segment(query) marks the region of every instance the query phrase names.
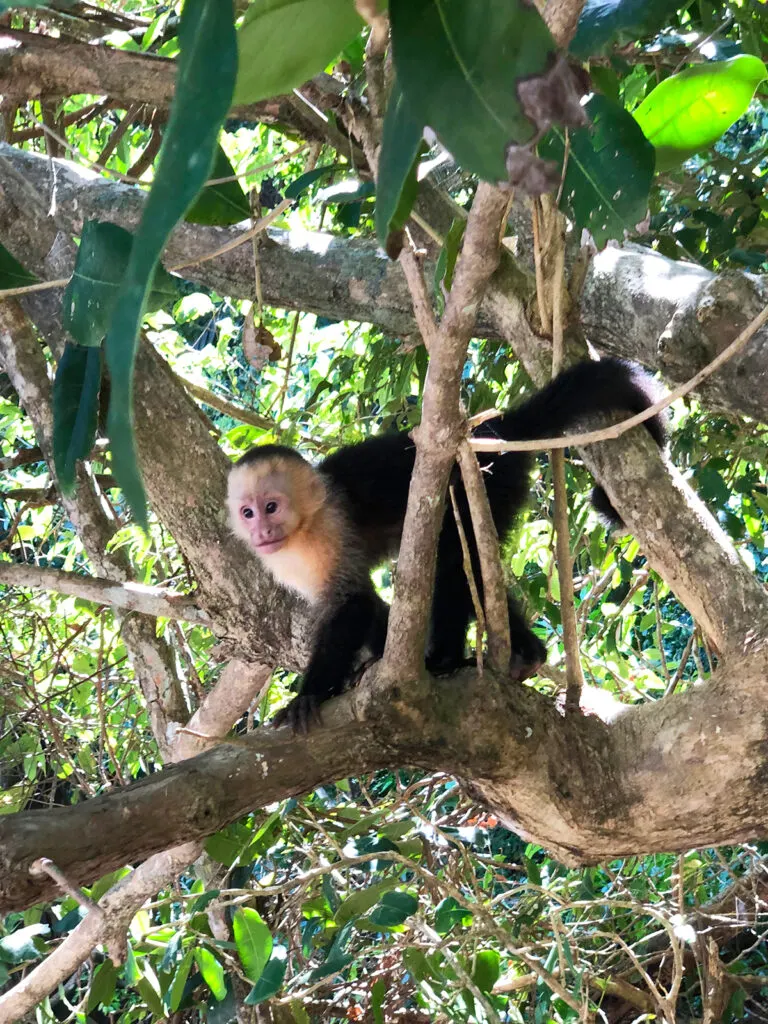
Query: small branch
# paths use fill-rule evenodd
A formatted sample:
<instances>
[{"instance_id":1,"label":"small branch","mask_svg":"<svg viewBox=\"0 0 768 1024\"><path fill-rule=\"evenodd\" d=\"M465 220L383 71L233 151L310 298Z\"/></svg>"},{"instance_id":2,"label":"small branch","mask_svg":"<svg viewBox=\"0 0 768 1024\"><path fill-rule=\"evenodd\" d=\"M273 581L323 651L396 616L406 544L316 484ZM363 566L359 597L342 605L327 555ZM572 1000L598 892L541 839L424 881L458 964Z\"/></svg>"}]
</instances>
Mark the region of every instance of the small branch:
<instances>
[{"instance_id":1,"label":"small branch","mask_svg":"<svg viewBox=\"0 0 768 1024\"><path fill-rule=\"evenodd\" d=\"M722 352L685 383L674 389L661 399L641 412L614 425L597 430L564 436L522 441L507 442L473 438L469 441L475 451L493 452L510 451L536 451L586 445L619 437L634 427L650 419L696 388L735 355L742 350L768 320L768 306L766 306Z\"/></svg>"},{"instance_id":2,"label":"small branch","mask_svg":"<svg viewBox=\"0 0 768 1024\"><path fill-rule=\"evenodd\" d=\"M94 911L98 914L101 913L97 905L77 886L69 881L63 872L49 858L41 857L32 863L29 870L31 874L45 874L52 878L63 892L71 896L82 906L90 911Z\"/></svg>"},{"instance_id":3,"label":"small branch","mask_svg":"<svg viewBox=\"0 0 768 1024\"><path fill-rule=\"evenodd\" d=\"M461 546L464 571L469 587L477 622L477 639L476 658L477 670L481 675L483 671L483 635L486 629L485 617L472 567L469 547L460 512L455 495L455 487L450 484L449 493Z\"/></svg>"},{"instance_id":4,"label":"small branch","mask_svg":"<svg viewBox=\"0 0 768 1024\"><path fill-rule=\"evenodd\" d=\"M492 516L487 494L477 459L467 441L463 439L458 448L458 461L468 501L482 574L485 616L487 624L489 661L491 668L502 673L506 672L510 663L511 649L509 620L505 581L500 556L499 539Z\"/></svg>"},{"instance_id":5,"label":"small branch","mask_svg":"<svg viewBox=\"0 0 768 1024\"><path fill-rule=\"evenodd\" d=\"M262 416L239 405L231 402L219 396L202 386L188 380L176 374L178 379L190 394L201 402L232 418L244 423L266 430L274 430L276 425L273 420L268 417Z\"/></svg>"},{"instance_id":6,"label":"small branch","mask_svg":"<svg viewBox=\"0 0 768 1024\"><path fill-rule=\"evenodd\" d=\"M573 37L584 5L585 0L548 0L543 15L545 21L557 45L563 49L567 48Z\"/></svg>"},{"instance_id":7,"label":"small branch","mask_svg":"<svg viewBox=\"0 0 768 1024\"><path fill-rule=\"evenodd\" d=\"M44 589L145 615L175 619L210 626L209 616L188 596L175 594L169 591L132 582L119 583L105 578L85 576L61 570L23 564L2 562L0 566L0 583L13 586L37 589Z\"/></svg>"}]
</instances>

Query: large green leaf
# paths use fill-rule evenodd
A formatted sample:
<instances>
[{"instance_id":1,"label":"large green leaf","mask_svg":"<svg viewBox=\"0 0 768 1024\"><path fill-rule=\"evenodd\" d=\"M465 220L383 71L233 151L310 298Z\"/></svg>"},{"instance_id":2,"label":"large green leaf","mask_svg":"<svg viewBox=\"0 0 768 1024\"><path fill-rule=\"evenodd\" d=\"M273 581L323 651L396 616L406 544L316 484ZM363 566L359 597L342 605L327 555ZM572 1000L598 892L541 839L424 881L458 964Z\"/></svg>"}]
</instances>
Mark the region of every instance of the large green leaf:
<instances>
[{"instance_id":1,"label":"large green leaf","mask_svg":"<svg viewBox=\"0 0 768 1024\"><path fill-rule=\"evenodd\" d=\"M392 891L384 894L369 918L370 923L376 926L387 927L395 927L400 925L418 909L418 901L416 897L406 892L398 891Z\"/></svg>"},{"instance_id":2,"label":"large green leaf","mask_svg":"<svg viewBox=\"0 0 768 1024\"><path fill-rule=\"evenodd\" d=\"M100 346L109 326L130 258L133 241L133 234L118 225L108 222L88 221L84 224L73 275L64 293L62 319L63 325L81 346ZM179 293L179 281L158 264L155 269L145 308L151 310L177 298Z\"/></svg>"},{"instance_id":3,"label":"large green leaf","mask_svg":"<svg viewBox=\"0 0 768 1024\"><path fill-rule=\"evenodd\" d=\"M184 219L188 222L210 226L227 226L235 224L250 217L250 207L248 199L238 181L223 182L205 187L187 212ZM209 177L213 179L231 178L234 174L234 169L222 147L219 144Z\"/></svg>"},{"instance_id":4,"label":"large green leaf","mask_svg":"<svg viewBox=\"0 0 768 1024\"><path fill-rule=\"evenodd\" d=\"M646 217L648 197L654 170L654 150L644 137L633 118L624 109L603 96L595 94L586 106L592 125L571 133L570 147L561 204L573 217L578 227L588 229L600 248L610 239L622 238L625 229L630 230ZM538 147L541 155L562 164L565 150L562 132L553 129Z\"/></svg>"},{"instance_id":5,"label":"large green leaf","mask_svg":"<svg viewBox=\"0 0 768 1024\"><path fill-rule=\"evenodd\" d=\"M518 86L546 73L555 55L555 44L535 6L527 0L390 0L393 55L399 84L407 100L413 122L432 127L461 166L489 181L506 180L505 151L508 144L528 142L536 133L536 125L525 114L518 96Z\"/></svg>"},{"instance_id":6,"label":"large green leaf","mask_svg":"<svg viewBox=\"0 0 768 1024\"><path fill-rule=\"evenodd\" d=\"M211 951L203 947L195 949L195 957L200 973L217 1001L221 1001L225 999L227 992L223 968L221 964Z\"/></svg>"},{"instance_id":7,"label":"large green leaf","mask_svg":"<svg viewBox=\"0 0 768 1024\"><path fill-rule=\"evenodd\" d=\"M569 52L582 59L604 52L610 45L631 42L654 33L680 5L680 0L586 0L577 27L576 33L569 47Z\"/></svg>"},{"instance_id":8,"label":"large green leaf","mask_svg":"<svg viewBox=\"0 0 768 1024\"><path fill-rule=\"evenodd\" d=\"M419 158L424 147L423 136L423 126L411 113L406 99L396 81L390 95L384 122L381 151L379 155L375 218L377 237L392 258L396 258L400 248L399 238L409 216L418 192L417 174Z\"/></svg>"},{"instance_id":9,"label":"large green leaf","mask_svg":"<svg viewBox=\"0 0 768 1024\"><path fill-rule=\"evenodd\" d=\"M633 113L646 138L654 145L657 154L656 165L658 170L671 169L701 150L709 147L746 111L758 85L768 77L768 69L758 57L743 54L729 60L693 66L662 81Z\"/></svg>"},{"instance_id":10,"label":"large green leaf","mask_svg":"<svg viewBox=\"0 0 768 1024\"><path fill-rule=\"evenodd\" d=\"M238 31L239 67L233 102L237 104L250 103L289 92L323 70L362 29L364 23L355 8L354 0L253 0Z\"/></svg>"},{"instance_id":11,"label":"large green leaf","mask_svg":"<svg viewBox=\"0 0 768 1024\"><path fill-rule=\"evenodd\" d=\"M0 244L0 289L16 288L25 286L37 282L38 278L23 267L4 247Z\"/></svg>"},{"instance_id":12,"label":"large green leaf","mask_svg":"<svg viewBox=\"0 0 768 1024\"><path fill-rule=\"evenodd\" d=\"M54 417L53 450L55 470L61 491L68 495L74 490L76 466L78 460L86 459L92 450L96 435L102 367L102 353L100 348L88 347L67 343L57 367L53 388L53 411Z\"/></svg>"},{"instance_id":13,"label":"large green leaf","mask_svg":"<svg viewBox=\"0 0 768 1024\"><path fill-rule=\"evenodd\" d=\"M284 980L287 968L287 952L284 947L276 946L260 977L244 1001L248 1005L256 1005L274 996L279 990Z\"/></svg>"},{"instance_id":14,"label":"large green leaf","mask_svg":"<svg viewBox=\"0 0 768 1024\"><path fill-rule=\"evenodd\" d=\"M114 473L140 525L147 526L146 498L137 463L132 421L133 373L138 333L155 267L172 228L187 210L207 178L213 159L221 125L229 108L236 74L237 56L231 0L185 0L179 31L180 52L175 93L156 176L135 239L105 346L111 381L111 392L108 425Z\"/></svg>"},{"instance_id":15,"label":"large green leaf","mask_svg":"<svg viewBox=\"0 0 768 1024\"><path fill-rule=\"evenodd\" d=\"M254 984L259 980L272 952L273 942L272 934L257 911L247 907L237 909L233 921L233 933L237 949L247 977Z\"/></svg>"}]
</instances>

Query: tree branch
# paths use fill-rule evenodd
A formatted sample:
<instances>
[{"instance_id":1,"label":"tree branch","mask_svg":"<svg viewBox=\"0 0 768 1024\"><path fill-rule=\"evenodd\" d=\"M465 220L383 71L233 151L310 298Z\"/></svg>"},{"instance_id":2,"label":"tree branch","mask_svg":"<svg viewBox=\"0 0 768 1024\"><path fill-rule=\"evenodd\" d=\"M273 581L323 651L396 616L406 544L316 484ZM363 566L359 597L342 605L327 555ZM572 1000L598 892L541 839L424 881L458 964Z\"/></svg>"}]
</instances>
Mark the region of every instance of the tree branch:
<instances>
[{"instance_id":1,"label":"tree branch","mask_svg":"<svg viewBox=\"0 0 768 1024\"><path fill-rule=\"evenodd\" d=\"M32 565L2 562L0 566L0 583L18 587L51 590L61 594L78 597L100 604L155 617L163 617L207 625L211 624L209 618L194 601L184 595L176 594L163 588L147 586L130 581L119 583L112 580Z\"/></svg>"}]
</instances>

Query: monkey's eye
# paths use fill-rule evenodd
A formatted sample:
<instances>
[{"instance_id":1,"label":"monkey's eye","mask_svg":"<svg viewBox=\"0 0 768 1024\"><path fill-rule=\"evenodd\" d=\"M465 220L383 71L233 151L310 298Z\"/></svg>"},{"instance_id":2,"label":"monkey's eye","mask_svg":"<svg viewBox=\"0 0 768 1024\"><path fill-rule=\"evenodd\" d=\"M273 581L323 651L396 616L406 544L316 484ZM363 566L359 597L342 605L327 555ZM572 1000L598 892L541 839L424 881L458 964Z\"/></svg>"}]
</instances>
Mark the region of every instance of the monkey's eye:
<instances>
[{"instance_id":1,"label":"monkey's eye","mask_svg":"<svg viewBox=\"0 0 768 1024\"><path fill-rule=\"evenodd\" d=\"M254 510L251 508L246 506L241 509L241 513L244 519L252 519L254 516Z\"/></svg>"},{"instance_id":2,"label":"monkey's eye","mask_svg":"<svg viewBox=\"0 0 768 1024\"><path fill-rule=\"evenodd\" d=\"M268 515L274 514L278 508L278 503L273 500L266 503L265 508L265 513Z\"/></svg>"}]
</instances>

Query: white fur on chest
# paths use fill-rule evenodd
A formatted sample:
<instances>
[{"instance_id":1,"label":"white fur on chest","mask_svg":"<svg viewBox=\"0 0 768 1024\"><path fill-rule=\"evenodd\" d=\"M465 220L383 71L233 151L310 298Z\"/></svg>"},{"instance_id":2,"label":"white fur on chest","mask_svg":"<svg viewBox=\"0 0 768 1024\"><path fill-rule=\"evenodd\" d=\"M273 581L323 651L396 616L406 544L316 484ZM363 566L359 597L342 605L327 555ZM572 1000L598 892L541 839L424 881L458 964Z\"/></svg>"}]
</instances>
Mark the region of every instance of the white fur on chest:
<instances>
[{"instance_id":1,"label":"white fur on chest","mask_svg":"<svg viewBox=\"0 0 768 1024\"><path fill-rule=\"evenodd\" d=\"M283 585L299 592L311 603L316 603L321 596L324 580L318 567L308 563L306 558L301 551L292 550L290 546L262 558L263 564L274 576Z\"/></svg>"}]
</instances>

